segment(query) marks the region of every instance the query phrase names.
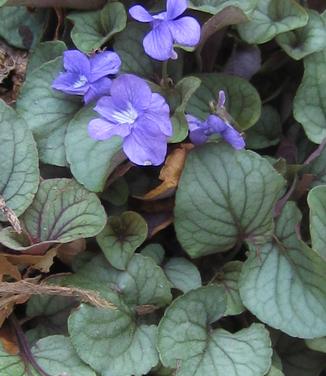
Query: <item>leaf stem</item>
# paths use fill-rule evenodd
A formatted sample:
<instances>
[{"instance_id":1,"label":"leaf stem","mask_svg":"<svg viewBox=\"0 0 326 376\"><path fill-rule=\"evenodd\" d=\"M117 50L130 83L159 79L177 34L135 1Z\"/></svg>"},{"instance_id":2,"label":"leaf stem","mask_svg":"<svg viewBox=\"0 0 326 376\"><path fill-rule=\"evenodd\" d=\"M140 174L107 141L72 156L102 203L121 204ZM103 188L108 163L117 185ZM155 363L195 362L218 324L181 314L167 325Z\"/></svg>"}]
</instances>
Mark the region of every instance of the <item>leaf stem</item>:
<instances>
[{"instance_id":1,"label":"leaf stem","mask_svg":"<svg viewBox=\"0 0 326 376\"><path fill-rule=\"evenodd\" d=\"M20 355L27 368L27 373L30 374L29 365L30 365L43 376L51 376L43 370L39 365L35 359L34 356L31 351L29 344L25 335L18 321L14 315L10 315L10 321L14 330L16 334L20 351Z\"/></svg>"}]
</instances>

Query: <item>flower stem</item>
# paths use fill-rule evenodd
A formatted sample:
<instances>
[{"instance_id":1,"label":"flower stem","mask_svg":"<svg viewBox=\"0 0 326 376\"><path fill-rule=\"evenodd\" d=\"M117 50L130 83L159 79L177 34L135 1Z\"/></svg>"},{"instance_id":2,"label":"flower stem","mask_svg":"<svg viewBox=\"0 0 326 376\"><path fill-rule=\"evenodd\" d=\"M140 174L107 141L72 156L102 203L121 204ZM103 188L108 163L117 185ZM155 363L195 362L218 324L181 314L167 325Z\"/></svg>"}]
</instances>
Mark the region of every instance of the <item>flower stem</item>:
<instances>
[{"instance_id":1,"label":"flower stem","mask_svg":"<svg viewBox=\"0 0 326 376\"><path fill-rule=\"evenodd\" d=\"M168 70L168 60L162 62L162 76L161 85L164 87L169 87L169 83Z\"/></svg>"}]
</instances>

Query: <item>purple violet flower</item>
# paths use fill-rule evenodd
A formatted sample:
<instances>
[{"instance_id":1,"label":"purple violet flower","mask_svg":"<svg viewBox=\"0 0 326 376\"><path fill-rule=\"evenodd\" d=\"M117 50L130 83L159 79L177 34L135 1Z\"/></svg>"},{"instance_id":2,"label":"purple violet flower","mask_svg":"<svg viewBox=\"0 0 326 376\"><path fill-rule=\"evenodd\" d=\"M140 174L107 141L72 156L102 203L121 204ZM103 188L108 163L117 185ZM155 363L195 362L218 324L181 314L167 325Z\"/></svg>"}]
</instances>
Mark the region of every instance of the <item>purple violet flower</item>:
<instances>
[{"instance_id":1,"label":"purple violet flower","mask_svg":"<svg viewBox=\"0 0 326 376\"><path fill-rule=\"evenodd\" d=\"M119 72L121 61L119 57L115 52L109 51L100 52L89 57L77 50L64 51L64 67L66 71L59 74L59 76L53 81L52 88L62 91L67 94L76 95L83 95L85 104L87 104L93 100L110 93L111 81L112 80L105 76Z\"/></svg>"},{"instance_id":2,"label":"purple violet flower","mask_svg":"<svg viewBox=\"0 0 326 376\"><path fill-rule=\"evenodd\" d=\"M191 115L186 115L190 132L189 136L192 143L196 145L202 144L206 142L210 136L214 134L218 134L235 149L239 150L245 148L245 142L242 135L224 119L215 114L211 114L204 122ZM225 100L225 93L221 90L219 93L219 98L217 106L217 109L225 110L224 106Z\"/></svg>"},{"instance_id":3,"label":"purple violet flower","mask_svg":"<svg viewBox=\"0 0 326 376\"><path fill-rule=\"evenodd\" d=\"M117 135L123 137L123 149L128 158L137 165L160 165L164 160L167 150L167 137L172 136L172 126L169 115L170 110L168 105L163 97L156 93L152 93L150 88L144 80L132 74L124 74L113 80L111 88L111 96L105 96L98 100L95 110L103 117L89 121L88 130L90 137L96 140L105 140Z\"/></svg>"},{"instance_id":4,"label":"purple violet flower","mask_svg":"<svg viewBox=\"0 0 326 376\"><path fill-rule=\"evenodd\" d=\"M197 45L200 39L200 26L196 19L192 17L184 17L178 18L187 8L187 0L167 0L167 11L152 16L146 9L139 5L134 6L129 9L130 16L141 22L150 22L153 29L145 37L143 41L143 45L146 53L153 58L162 61L168 60L169 58L176 59L177 55L173 48L174 43L181 45L181 46L192 47Z\"/></svg>"}]
</instances>

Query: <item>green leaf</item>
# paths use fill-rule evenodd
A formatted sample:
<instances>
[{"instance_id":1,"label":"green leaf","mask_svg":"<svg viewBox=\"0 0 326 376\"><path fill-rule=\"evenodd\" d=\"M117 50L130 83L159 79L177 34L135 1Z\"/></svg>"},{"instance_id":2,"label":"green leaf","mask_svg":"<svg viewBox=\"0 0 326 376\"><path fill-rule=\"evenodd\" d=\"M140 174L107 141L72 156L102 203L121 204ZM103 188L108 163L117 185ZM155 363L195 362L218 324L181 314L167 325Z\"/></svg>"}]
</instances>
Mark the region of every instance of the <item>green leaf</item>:
<instances>
[{"instance_id":1,"label":"green leaf","mask_svg":"<svg viewBox=\"0 0 326 376\"><path fill-rule=\"evenodd\" d=\"M307 340L306 339L305 343L309 349L320 352L325 353L326 353L326 337L323 337L319 338Z\"/></svg>"},{"instance_id":2,"label":"green leaf","mask_svg":"<svg viewBox=\"0 0 326 376\"><path fill-rule=\"evenodd\" d=\"M173 126L173 134L169 141L169 142L174 143L183 141L187 137L188 133L188 124L184 113L186 108L186 106L191 97L200 86L201 82L199 78L193 77L186 77L179 81L175 87L175 89L178 93L180 97L180 102L176 108L173 115L171 119Z\"/></svg>"},{"instance_id":3,"label":"green leaf","mask_svg":"<svg viewBox=\"0 0 326 376\"><path fill-rule=\"evenodd\" d=\"M272 352L268 331L260 324L254 324L249 328L234 334L230 333L223 329L213 330L211 325L223 315L226 305L223 288L213 285L191 291L175 300L166 311L159 325L158 336L158 348L161 360L165 367L177 368L176 376L220 376L224 375L235 376L239 375L246 376L255 376L264 375L270 367Z\"/></svg>"},{"instance_id":4,"label":"green leaf","mask_svg":"<svg viewBox=\"0 0 326 376\"><path fill-rule=\"evenodd\" d=\"M191 257L197 257L230 249L237 243L247 239L256 243L265 242L272 236L273 229L272 210L284 184L284 180L265 159L253 152L244 150L236 151L226 144L222 143L210 143L194 149L188 155L176 195L175 218L175 225L177 236L182 246Z\"/></svg>"},{"instance_id":5,"label":"green leaf","mask_svg":"<svg viewBox=\"0 0 326 376\"><path fill-rule=\"evenodd\" d=\"M305 171L313 175L314 179L312 183L312 186L317 186L322 184L326 184L326 148L324 148L321 152L321 154L308 165L305 167Z\"/></svg>"},{"instance_id":6,"label":"green leaf","mask_svg":"<svg viewBox=\"0 0 326 376\"><path fill-rule=\"evenodd\" d=\"M43 9L34 9L32 10L22 6L9 6L0 8L0 17L1 21L0 26L0 37L6 40L8 44L18 48L27 49L34 47L41 39L47 22L48 15L48 11Z\"/></svg>"},{"instance_id":7,"label":"green leaf","mask_svg":"<svg viewBox=\"0 0 326 376\"><path fill-rule=\"evenodd\" d=\"M242 303L239 292L239 288L238 283L243 263L239 261L231 261L224 265L216 280L217 284L224 288L227 299L226 301L227 307L225 314L226 316L233 315L237 315L242 313L245 309Z\"/></svg>"},{"instance_id":8,"label":"green leaf","mask_svg":"<svg viewBox=\"0 0 326 376\"><path fill-rule=\"evenodd\" d=\"M117 301L118 295L118 305L122 301L126 304L133 307L137 305L147 304L159 306L164 306L168 304L172 298L170 290L170 284L162 270L151 258L136 254L131 259L125 271L120 271L113 268L105 259L101 254L94 258L84 266L79 269L75 274L66 278L64 283L86 289L97 290L104 298Z\"/></svg>"},{"instance_id":9,"label":"green leaf","mask_svg":"<svg viewBox=\"0 0 326 376\"><path fill-rule=\"evenodd\" d=\"M51 88L51 84L62 68L62 58L59 57L54 60L44 64L38 69L29 74L23 86L19 97L17 101L17 111L25 120L28 126L32 131L37 143L39 152L39 156L42 162L62 166L66 166L66 160L64 144L64 140L69 122L82 105L80 98L73 96L68 96Z\"/></svg>"},{"instance_id":10,"label":"green leaf","mask_svg":"<svg viewBox=\"0 0 326 376\"><path fill-rule=\"evenodd\" d=\"M285 376L283 372L283 368L282 363L280 358L274 350L272 360L272 364L270 369L266 376Z\"/></svg>"},{"instance_id":11,"label":"green leaf","mask_svg":"<svg viewBox=\"0 0 326 376\"><path fill-rule=\"evenodd\" d=\"M290 0L259 0L249 22L238 25L238 30L240 35L243 40L251 44L259 44L264 43L272 39L277 35L282 33L302 27L306 25L308 21L308 15L303 7L300 6L296 1Z\"/></svg>"},{"instance_id":12,"label":"green leaf","mask_svg":"<svg viewBox=\"0 0 326 376\"><path fill-rule=\"evenodd\" d=\"M208 0L210 1L204 0L191 0L189 3L189 8L209 13L214 15L220 12L227 7L234 6L232 7L240 8L245 14L250 15L253 11L256 5L258 0Z\"/></svg>"},{"instance_id":13,"label":"green leaf","mask_svg":"<svg viewBox=\"0 0 326 376\"><path fill-rule=\"evenodd\" d=\"M0 177L0 194L5 199L7 206L13 210L17 216L21 215L31 203L37 190L39 182L38 156L35 142L23 119L17 116L15 111L0 100L0 164L1 168ZM0 220L8 221L1 212L0 214Z\"/></svg>"},{"instance_id":14,"label":"green leaf","mask_svg":"<svg viewBox=\"0 0 326 376\"><path fill-rule=\"evenodd\" d=\"M276 224L276 240L255 249L251 249L247 260L243 266L239 282L241 299L246 307L259 319L270 326L281 330L291 336L303 338L311 338L326 335L326 286L325 282L326 264L318 255L297 238L295 227L300 222L301 214L293 202L289 202L284 208Z\"/></svg>"},{"instance_id":15,"label":"green leaf","mask_svg":"<svg viewBox=\"0 0 326 376\"><path fill-rule=\"evenodd\" d=\"M120 177L111 184L110 184L108 188L101 196L102 199L106 200L112 204L116 206L121 206L127 203L127 202L129 195L129 188L127 183L124 177Z\"/></svg>"},{"instance_id":16,"label":"green leaf","mask_svg":"<svg viewBox=\"0 0 326 376\"><path fill-rule=\"evenodd\" d=\"M105 256L112 265L113 266L118 269L124 270L137 248L146 240L148 231L147 224L141 215L135 212L128 211L119 216L113 216L108 218L107 225L101 233L97 236L97 240Z\"/></svg>"},{"instance_id":17,"label":"green leaf","mask_svg":"<svg viewBox=\"0 0 326 376\"><path fill-rule=\"evenodd\" d=\"M69 338L61 335L54 335L42 339L37 342L32 349L32 352L37 362L45 372L51 375L88 376L96 376L95 372L89 367L81 361L73 347ZM34 374L38 376L38 372Z\"/></svg>"},{"instance_id":18,"label":"green leaf","mask_svg":"<svg viewBox=\"0 0 326 376\"><path fill-rule=\"evenodd\" d=\"M202 284L200 273L195 265L187 259L179 257L172 257L164 266L164 271L168 278L172 282L173 287L185 293L189 291L197 288L201 286Z\"/></svg>"},{"instance_id":19,"label":"green leaf","mask_svg":"<svg viewBox=\"0 0 326 376\"><path fill-rule=\"evenodd\" d=\"M257 123L246 132L246 144L248 148L255 149L261 149L278 144L282 135L282 129L280 115L271 105L267 105L262 108L261 116Z\"/></svg>"},{"instance_id":20,"label":"green leaf","mask_svg":"<svg viewBox=\"0 0 326 376\"><path fill-rule=\"evenodd\" d=\"M72 12L66 17L72 21L74 24L71 34L71 38L78 49L85 52L91 52L99 48L108 41L117 33L123 30L126 26L127 16L123 4L119 2L115 2L106 4L103 9L98 11L82 12Z\"/></svg>"},{"instance_id":21,"label":"green leaf","mask_svg":"<svg viewBox=\"0 0 326 376\"><path fill-rule=\"evenodd\" d=\"M325 235L326 231L326 185L322 185L316 187L309 191L307 199L310 210L310 231L312 243L312 248L317 251L319 255L326 259L326 239Z\"/></svg>"},{"instance_id":22,"label":"green leaf","mask_svg":"<svg viewBox=\"0 0 326 376\"><path fill-rule=\"evenodd\" d=\"M17 355L11 355L7 353L4 349L1 340L0 342L0 372L1 376L26 376L25 370L25 366L21 358Z\"/></svg>"},{"instance_id":23,"label":"green leaf","mask_svg":"<svg viewBox=\"0 0 326 376\"><path fill-rule=\"evenodd\" d=\"M282 47L287 54L295 60L299 60L308 55L322 50L326 48L326 18L321 15L316 11L311 9L306 9L309 17L308 22L304 27L278 35L276 38L277 43Z\"/></svg>"},{"instance_id":24,"label":"green leaf","mask_svg":"<svg viewBox=\"0 0 326 376\"><path fill-rule=\"evenodd\" d=\"M67 334L67 320L71 310L77 303L69 297L57 296L36 296L31 297L27 303L26 314L28 318L37 318L37 326L31 330L34 332L29 331L29 335L35 338L40 339L40 338L55 334Z\"/></svg>"},{"instance_id":25,"label":"green leaf","mask_svg":"<svg viewBox=\"0 0 326 376\"><path fill-rule=\"evenodd\" d=\"M141 252L142 255L145 256L152 258L157 265L163 264L162 263L164 259L165 253L165 252L163 248L160 244L154 244L156 243L152 244L148 244Z\"/></svg>"},{"instance_id":26,"label":"green leaf","mask_svg":"<svg viewBox=\"0 0 326 376\"><path fill-rule=\"evenodd\" d=\"M96 376L94 371L82 362L73 348L69 338L59 335L55 335L44 338L38 341L35 346L31 349L36 361L41 368L51 376L63 375L76 376ZM25 376L29 375L34 376L40 376L40 374L30 366L30 372L27 372L26 367L21 357L17 355L11 355L5 352L0 341L0 372L1 376Z\"/></svg>"},{"instance_id":27,"label":"green leaf","mask_svg":"<svg viewBox=\"0 0 326 376\"><path fill-rule=\"evenodd\" d=\"M143 325L137 326L133 317L129 312L121 310L112 310L98 309L84 305L80 305L82 306L70 316L68 324L72 343L74 347L81 359L102 375L126 376L147 374L151 368L158 364L158 355L155 346L157 328L153 325L151 326Z\"/></svg>"},{"instance_id":28,"label":"green leaf","mask_svg":"<svg viewBox=\"0 0 326 376\"><path fill-rule=\"evenodd\" d=\"M69 242L83 237L84 238L95 236L103 229L106 221L106 215L104 209L96 195L89 192L72 179L49 179L41 182L37 193L32 204L25 212L21 218L22 225L31 240L35 244L49 241L63 243ZM26 250L26 244L22 244L17 248L15 233L0 231L0 242L10 248L18 250Z\"/></svg>"},{"instance_id":29,"label":"green leaf","mask_svg":"<svg viewBox=\"0 0 326 376\"><path fill-rule=\"evenodd\" d=\"M124 158L120 152L122 141L121 137L116 136L104 141L97 141L91 138L88 133L88 125L91 120L100 116L93 111L94 103L80 110L69 123L65 139L66 156L70 166L71 171L75 178L89 190L96 192L103 191L106 181L108 177L118 164L122 162Z\"/></svg>"},{"instance_id":30,"label":"green leaf","mask_svg":"<svg viewBox=\"0 0 326 376\"><path fill-rule=\"evenodd\" d=\"M326 365L325 355L311 350L307 348L304 341L296 338L292 338L283 334L279 339L276 346L277 351L282 360L283 368L285 376L319 376Z\"/></svg>"},{"instance_id":31,"label":"green leaf","mask_svg":"<svg viewBox=\"0 0 326 376\"><path fill-rule=\"evenodd\" d=\"M136 22L127 23L127 28L115 37L115 41L113 47L116 53L120 56L122 63L120 71L124 73L133 73L137 75L149 78L154 77L155 67L159 64L144 53L142 42L145 35L149 30L147 26Z\"/></svg>"},{"instance_id":32,"label":"green leaf","mask_svg":"<svg viewBox=\"0 0 326 376\"><path fill-rule=\"evenodd\" d=\"M36 46L31 55L28 61L27 71L26 74L29 74L40 67L45 63L52 60L56 59L57 57L61 57L63 53L67 48L64 42L59 40L53 41L48 41L40 43Z\"/></svg>"},{"instance_id":33,"label":"green leaf","mask_svg":"<svg viewBox=\"0 0 326 376\"><path fill-rule=\"evenodd\" d=\"M83 306L71 315L68 324L72 341L80 357L97 371L107 375L124 376L145 374L158 363L158 356L155 348L156 334L156 327L138 324L135 315L140 305L154 305L158 307L167 305L171 300L170 285L162 270L151 258L136 254L131 258L126 271L118 271L109 264L102 255L95 257L75 274L66 278L67 284L87 289L95 290L105 298L110 299L118 308L114 310L97 309L92 307Z\"/></svg>"},{"instance_id":34,"label":"green leaf","mask_svg":"<svg viewBox=\"0 0 326 376\"><path fill-rule=\"evenodd\" d=\"M293 104L293 113L296 120L302 124L308 138L315 143L321 143L326 137L326 76L324 73L326 61L326 49L324 50L310 55L304 58L304 73L302 81L297 91Z\"/></svg>"},{"instance_id":35,"label":"green leaf","mask_svg":"<svg viewBox=\"0 0 326 376\"><path fill-rule=\"evenodd\" d=\"M226 108L238 125L241 130L244 130L249 128L257 122L260 116L261 108L261 100L256 90L247 80L237 77L224 74L210 73L206 74L200 74L196 76L202 81L201 85L197 91L193 94L188 103L187 108L187 112L205 121L210 112L209 105L211 101L216 99L219 91L224 89L226 96Z\"/></svg>"}]
</instances>

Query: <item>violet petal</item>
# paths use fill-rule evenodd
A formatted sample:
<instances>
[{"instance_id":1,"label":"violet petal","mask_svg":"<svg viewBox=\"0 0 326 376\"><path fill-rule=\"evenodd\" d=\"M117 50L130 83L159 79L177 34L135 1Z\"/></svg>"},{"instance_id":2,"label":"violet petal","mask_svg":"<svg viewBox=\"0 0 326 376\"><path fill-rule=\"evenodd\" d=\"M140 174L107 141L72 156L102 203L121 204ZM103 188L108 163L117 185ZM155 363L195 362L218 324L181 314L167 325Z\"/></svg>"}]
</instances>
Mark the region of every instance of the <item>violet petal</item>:
<instances>
[{"instance_id":1,"label":"violet petal","mask_svg":"<svg viewBox=\"0 0 326 376\"><path fill-rule=\"evenodd\" d=\"M111 79L107 78L108 77L104 77L89 85L91 86L89 88L87 92L84 96L84 100L85 104L87 104L92 101L98 99L103 96L108 95L110 94L110 90L112 82Z\"/></svg>"},{"instance_id":2,"label":"violet petal","mask_svg":"<svg viewBox=\"0 0 326 376\"><path fill-rule=\"evenodd\" d=\"M162 21L148 33L145 37L143 41L143 45L146 53L153 58L160 61L164 61L167 60L173 56L173 39L167 23L167 22Z\"/></svg>"},{"instance_id":3,"label":"violet petal","mask_svg":"<svg viewBox=\"0 0 326 376\"><path fill-rule=\"evenodd\" d=\"M196 46L200 39L200 26L198 22L192 17L183 17L179 19L174 21L168 21L167 23L170 31L175 42L183 46Z\"/></svg>"},{"instance_id":4,"label":"violet petal","mask_svg":"<svg viewBox=\"0 0 326 376\"><path fill-rule=\"evenodd\" d=\"M176 18L182 14L187 8L187 0L167 0L167 20L172 20Z\"/></svg>"},{"instance_id":5,"label":"violet petal","mask_svg":"<svg viewBox=\"0 0 326 376\"><path fill-rule=\"evenodd\" d=\"M118 72L121 65L121 61L119 57L115 52L109 51L104 51L94 55L90 59L90 63L91 67L90 76L89 78L90 82L95 82L101 78L111 74L115 74Z\"/></svg>"},{"instance_id":6,"label":"violet petal","mask_svg":"<svg viewBox=\"0 0 326 376\"><path fill-rule=\"evenodd\" d=\"M88 132L90 137L96 140L105 140L110 138L115 135L123 137L129 136L131 129L130 125L126 124L114 124L102 119L95 119L91 120L88 126Z\"/></svg>"},{"instance_id":7,"label":"violet petal","mask_svg":"<svg viewBox=\"0 0 326 376\"><path fill-rule=\"evenodd\" d=\"M129 13L131 17L140 22L150 22L154 19L153 18L145 8L140 5L135 5L129 9Z\"/></svg>"},{"instance_id":8,"label":"violet petal","mask_svg":"<svg viewBox=\"0 0 326 376\"><path fill-rule=\"evenodd\" d=\"M77 50L68 50L64 52L64 59L63 57L64 63L64 68L69 72L74 72L82 74L86 76L88 76L90 72L90 63L88 59L84 54Z\"/></svg>"}]
</instances>

